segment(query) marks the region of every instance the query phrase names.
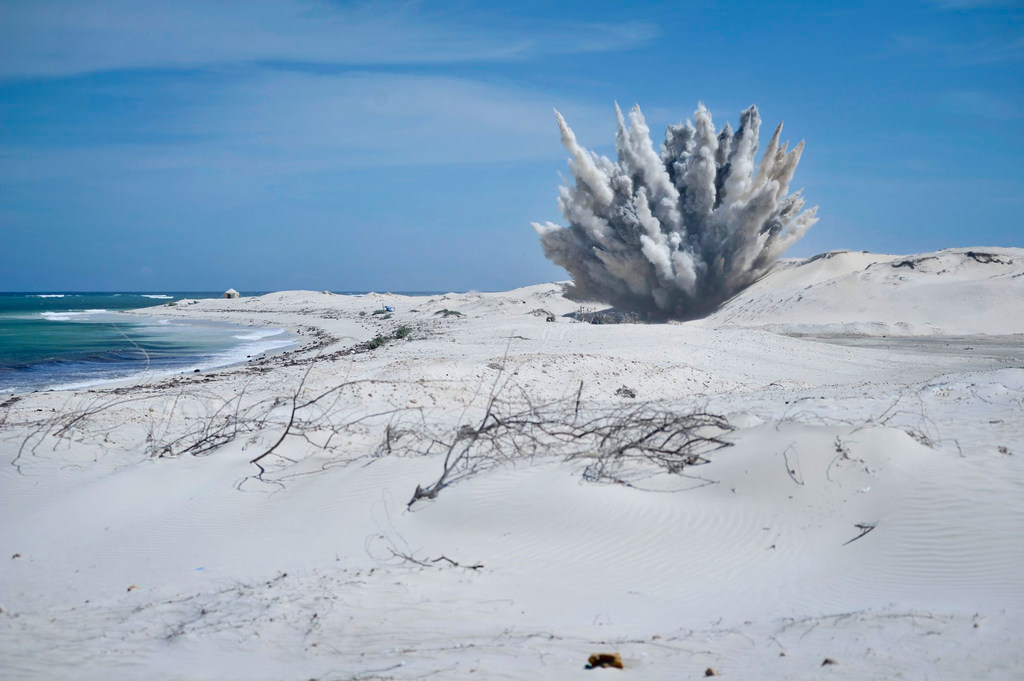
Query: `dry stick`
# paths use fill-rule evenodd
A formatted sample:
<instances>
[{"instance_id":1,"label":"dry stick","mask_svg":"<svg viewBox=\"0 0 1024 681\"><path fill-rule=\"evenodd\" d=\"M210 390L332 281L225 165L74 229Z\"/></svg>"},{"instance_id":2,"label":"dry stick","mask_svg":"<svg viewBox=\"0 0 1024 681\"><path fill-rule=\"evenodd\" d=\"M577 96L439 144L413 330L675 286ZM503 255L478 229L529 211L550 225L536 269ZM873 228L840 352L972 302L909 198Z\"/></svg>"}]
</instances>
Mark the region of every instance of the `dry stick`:
<instances>
[{"instance_id":1,"label":"dry stick","mask_svg":"<svg viewBox=\"0 0 1024 681\"><path fill-rule=\"evenodd\" d=\"M584 383L582 378L577 392L575 404L573 425L575 425L578 416L579 410L582 391Z\"/></svg>"},{"instance_id":2,"label":"dry stick","mask_svg":"<svg viewBox=\"0 0 1024 681\"><path fill-rule=\"evenodd\" d=\"M797 484L803 486L804 482L801 475L801 479L797 479L798 471L790 467L788 456L789 450L794 450L794 456L796 451L791 443L783 452L785 466L788 476Z\"/></svg>"},{"instance_id":3,"label":"dry stick","mask_svg":"<svg viewBox=\"0 0 1024 681\"><path fill-rule=\"evenodd\" d=\"M422 498L433 499L446 484L448 476L454 468L454 463L461 459L462 453L453 462L451 458L452 453L460 440L460 435L457 435L448 446L443 465L442 474L434 484L425 489L418 485L415 490L413 496L407 504L408 509L418 500ZM463 450L463 454L468 451L468 447Z\"/></svg>"},{"instance_id":4,"label":"dry stick","mask_svg":"<svg viewBox=\"0 0 1024 681\"><path fill-rule=\"evenodd\" d=\"M505 369L512 341L510 336L502 359L501 368L498 372L492 385L485 413L480 425L477 429L467 426L458 432L449 445L446 453L441 476L435 483L425 490L418 484L413 495L407 505L408 510L416 501L422 498L433 499L448 483L447 479L457 463L467 456L472 445L487 426L488 421L491 416L498 395L505 385L499 390L498 384ZM459 455L452 459L452 454L459 442L467 437L469 441L464 447Z\"/></svg>"},{"instance_id":5,"label":"dry stick","mask_svg":"<svg viewBox=\"0 0 1024 681\"><path fill-rule=\"evenodd\" d=\"M437 558L430 561L434 564L443 560L455 567L459 567L472 570L478 570L484 567L484 565L480 563L472 565L463 565L458 562L451 559L444 555L442 555Z\"/></svg>"},{"instance_id":6,"label":"dry stick","mask_svg":"<svg viewBox=\"0 0 1024 681\"><path fill-rule=\"evenodd\" d=\"M842 544L843 547L863 537L872 531L877 528L877 522L875 523L861 523L855 524L855 527L861 530L860 534Z\"/></svg>"},{"instance_id":7,"label":"dry stick","mask_svg":"<svg viewBox=\"0 0 1024 681\"><path fill-rule=\"evenodd\" d=\"M251 460L250 463L256 465L260 470L256 478L262 481L265 470L263 466L259 463L261 460L274 453L277 447L281 445L289 434L296 418L298 398L310 373L315 363L311 361L299 385L292 396L292 407L288 422L284 430L278 440L268 449L263 453ZM282 455L278 454L278 456L289 461L294 461Z\"/></svg>"},{"instance_id":8,"label":"dry stick","mask_svg":"<svg viewBox=\"0 0 1024 681\"><path fill-rule=\"evenodd\" d=\"M444 561L451 565L451 566L476 571L485 567L482 563L478 563L471 565L465 565L458 562L443 555L433 559L420 560L409 554L398 551L392 548L388 548L389 553L394 557L424 567L430 567L439 562Z\"/></svg>"}]
</instances>

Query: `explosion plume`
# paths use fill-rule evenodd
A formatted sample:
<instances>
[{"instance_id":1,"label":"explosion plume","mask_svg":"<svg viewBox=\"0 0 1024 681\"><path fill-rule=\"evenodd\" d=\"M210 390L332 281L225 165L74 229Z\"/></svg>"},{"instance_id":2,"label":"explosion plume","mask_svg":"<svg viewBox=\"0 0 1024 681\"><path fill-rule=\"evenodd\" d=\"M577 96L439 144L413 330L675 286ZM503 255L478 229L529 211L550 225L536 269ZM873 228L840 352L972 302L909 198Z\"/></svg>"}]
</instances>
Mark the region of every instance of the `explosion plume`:
<instances>
[{"instance_id":1,"label":"explosion plume","mask_svg":"<svg viewBox=\"0 0 1024 681\"><path fill-rule=\"evenodd\" d=\"M668 126L660 154L654 148L649 129L638 105L628 113L629 125L616 103L618 123L616 138L617 163L581 147L559 111L555 111L563 143L569 151L574 186L560 186L559 207L569 226L534 223L546 256L573 276L566 295L575 300L594 300L661 318L691 319L706 314L766 273L781 254L815 223L817 207L801 212L805 202L800 191L786 195L805 143L789 152L787 143L779 146L782 123L776 129L759 163L755 163L761 120L755 105L742 112L737 132L728 124L717 134L709 111L700 103L692 122Z\"/></svg>"}]
</instances>

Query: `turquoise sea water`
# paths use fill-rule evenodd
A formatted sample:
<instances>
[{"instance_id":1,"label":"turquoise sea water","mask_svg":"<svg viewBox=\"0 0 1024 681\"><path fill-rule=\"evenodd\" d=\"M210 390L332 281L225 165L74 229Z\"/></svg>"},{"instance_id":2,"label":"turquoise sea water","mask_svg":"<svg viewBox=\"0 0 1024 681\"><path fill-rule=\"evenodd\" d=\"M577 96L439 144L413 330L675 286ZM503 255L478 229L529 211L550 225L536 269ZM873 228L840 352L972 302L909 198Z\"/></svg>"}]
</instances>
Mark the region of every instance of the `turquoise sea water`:
<instances>
[{"instance_id":1,"label":"turquoise sea water","mask_svg":"<svg viewBox=\"0 0 1024 681\"><path fill-rule=\"evenodd\" d=\"M0 293L0 393L56 388L78 387L127 378L166 375L233 363L292 343L288 334L280 329L255 329L216 323L207 323L120 314L121 310L153 306L185 298L212 298L218 293Z\"/></svg>"}]
</instances>

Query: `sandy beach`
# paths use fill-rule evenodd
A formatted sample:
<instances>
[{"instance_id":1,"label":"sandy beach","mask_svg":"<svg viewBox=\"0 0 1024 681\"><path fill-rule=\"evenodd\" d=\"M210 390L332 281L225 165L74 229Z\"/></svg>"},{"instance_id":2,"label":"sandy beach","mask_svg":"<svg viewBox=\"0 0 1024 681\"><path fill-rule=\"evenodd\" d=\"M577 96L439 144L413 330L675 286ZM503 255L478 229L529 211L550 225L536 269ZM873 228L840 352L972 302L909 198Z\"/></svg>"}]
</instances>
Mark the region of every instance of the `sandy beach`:
<instances>
[{"instance_id":1,"label":"sandy beach","mask_svg":"<svg viewBox=\"0 0 1024 681\"><path fill-rule=\"evenodd\" d=\"M914 256L839 252L784 262L707 318L685 323L586 323L604 306L566 300L557 282L503 292L411 297L378 293L357 297L304 290L146 309L136 313L286 329L301 339L294 349L222 369L84 390L17 394L0 402L0 676L7 679L697 679L713 674L732 679L1018 679L1024 671L1024 249L959 248ZM585 669L590 654L619 653L625 669Z\"/></svg>"}]
</instances>

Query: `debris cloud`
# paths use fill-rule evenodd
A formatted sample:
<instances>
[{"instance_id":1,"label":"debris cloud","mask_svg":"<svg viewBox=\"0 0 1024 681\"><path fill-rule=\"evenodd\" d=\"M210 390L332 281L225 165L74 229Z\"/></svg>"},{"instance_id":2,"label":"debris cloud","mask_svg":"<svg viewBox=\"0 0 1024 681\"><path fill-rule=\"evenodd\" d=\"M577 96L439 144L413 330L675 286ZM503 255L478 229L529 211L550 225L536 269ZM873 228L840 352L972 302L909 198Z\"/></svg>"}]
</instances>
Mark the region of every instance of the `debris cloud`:
<instances>
[{"instance_id":1,"label":"debris cloud","mask_svg":"<svg viewBox=\"0 0 1024 681\"><path fill-rule=\"evenodd\" d=\"M668 126L660 152L655 150L645 118L637 105L625 117L617 105L616 162L583 148L560 113L555 111L563 143L571 155L569 162L574 184L560 187L559 207L569 226L533 223L547 257L573 276L566 295L574 300L594 300L661 318L689 319L705 315L767 272L776 260L816 222L817 207L801 212L805 203L800 191L788 195L789 186L803 150L803 141L790 151L787 143L779 145L782 123L776 129L759 161L755 164L761 119L755 105L743 111L735 133L728 123L717 133L710 112L700 103L691 121Z\"/></svg>"}]
</instances>

